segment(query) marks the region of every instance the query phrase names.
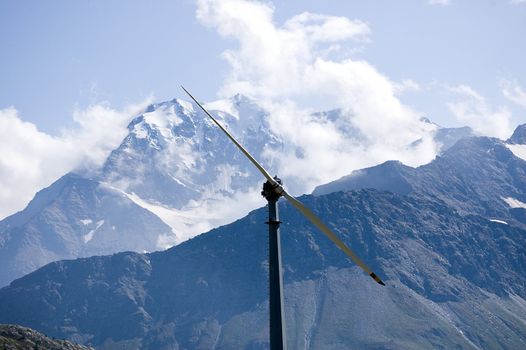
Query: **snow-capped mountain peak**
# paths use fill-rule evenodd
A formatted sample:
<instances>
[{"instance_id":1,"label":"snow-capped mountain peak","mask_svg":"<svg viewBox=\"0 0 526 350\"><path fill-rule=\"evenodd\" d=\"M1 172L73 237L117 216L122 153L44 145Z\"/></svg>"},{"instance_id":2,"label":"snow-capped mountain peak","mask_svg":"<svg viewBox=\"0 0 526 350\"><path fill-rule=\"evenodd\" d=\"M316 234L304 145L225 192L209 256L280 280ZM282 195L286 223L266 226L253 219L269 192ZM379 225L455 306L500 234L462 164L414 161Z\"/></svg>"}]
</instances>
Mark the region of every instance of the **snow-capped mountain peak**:
<instances>
[{"instance_id":1,"label":"snow-capped mountain peak","mask_svg":"<svg viewBox=\"0 0 526 350\"><path fill-rule=\"evenodd\" d=\"M5 257L4 265L9 273L0 278L0 285L30 270L56 259L129 250L142 251L163 248L183 241L200 233L235 220L265 203L259 194L263 179L250 163L195 104L181 99L152 104L128 124L129 132L118 148L113 150L96 176L67 175L35 197L34 201L23 211L0 223L0 248L13 244L9 250L17 253ZM293 150L296 157L302 158L304 150L291 140L287 140L288 148L284 147L278 135L274 134L269 123L269 113L258 103L243 95L236 96L204 104L273 175L281 165L271 156ZM360 141L360 133L342 117L342 110L334 110L310 115L311 119L334 125L343 134ZM433 138L447 147L470 130L440 129ZM12 240L13 232L21 232L29 243ZM49 242L59 242L43 251L39 238ZM287 186L291 191L294 178L288 178ZM19 269L21 260L31 262Z\"/></svg>"},{"instance_id":2,"label":"snow-capped mountain peak","mask_svg":"<svg viewBox=\"0 0 526 350\"><path fill-rule=\"evenodd\" d=\"M193 117L195 113L193 105L189 102L177 99L169 101L150 105L143 114L137 117L129 124L128 129L133 136L138 139L147 139L154 148L159 148L158 142L160 138L167 140L172 139L178 135L173 132L177 126L189 121L193 124Z\"/></svg>"},{"instance_id":3,"label":"snow-capped mountain peak","mask_svg":"<svg viewBox=\"0 0 526 350\"><path fill-rule=\"evenodd\" d=\"M128 128L130 132L120 145L108 158L101 173L101 181L124 193L137 204L155 213L176 232L184 231L183 237L189 237L210 228L209 223L221 224L240 216L238 202L255 203L245 207L241 214L245 213L259 205L254 199L255 187L259 188L261 180L258 173L228 139L224 137L210 119L195 104L182 100L174 99L169 101L150 105L144 113L133 119ZM258 158L264 159L263 151L278 142L265 121L265 111L251 100L241 95L237 95L232 98L206 104L207 108ZM218 219L217 212L223 213Z\"/></svg>"}]
</instances>

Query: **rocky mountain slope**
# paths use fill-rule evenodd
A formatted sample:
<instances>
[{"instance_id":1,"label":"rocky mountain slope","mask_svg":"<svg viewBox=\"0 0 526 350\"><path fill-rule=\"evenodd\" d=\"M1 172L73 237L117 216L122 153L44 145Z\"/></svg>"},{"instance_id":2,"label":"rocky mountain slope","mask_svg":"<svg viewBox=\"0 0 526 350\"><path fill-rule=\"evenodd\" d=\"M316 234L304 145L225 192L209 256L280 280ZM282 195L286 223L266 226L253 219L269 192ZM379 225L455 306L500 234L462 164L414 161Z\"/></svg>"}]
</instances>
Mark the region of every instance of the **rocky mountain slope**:
<instances>
[{"instance_id":1,"label":"rocky mountain slope","mask_svg":"<svg viewBox=\"0 0 526 350\"><path fill-rule=\"evenodd\" d=\"M497 139L484 137L475 137L462 139L432 162L417 168L412 168L395 161L390 161L374 167L357 171L336 181L316 188L312 194L319 195L339 191L345 191L366 188L373 188L403 194L418 193L442 202L464 214L478 214L490 219L503 221L526 228L526 157L521 158L520 149L526 145L512 143L521 141L526 135L526 124L518 127L511 139L505 142Z\"/></svg>"},{"instance_id":2,"label":"rocky mountain slope","mask_svg":"<svg viewBox=\"0 0 526 350\"><path fill-rule=\"evenodd\" d=\"M39 192L23 211L0 222L0 263L2 267L0 275L0 285L5 285L14 279L30 272L52 261L97 255L114 253L116 250L153 251L158 248L158 241L164 236L172 236L172 230L155 215L136 204L122 193L102 184L98 181L84 178L74 174L67 174L49 187Z\"/></svg>"},{"instance_id":3,"label":"rocky mountain slope","mask_svg":"<svg viewBox=\"0 0 526 350\"><path fill-rule=\"evenodd\" d=\"M89 350L94 348L84 346L70 342L71 341L63 340L51 339L31 329L15 325L6 325L0 324L0 348L4 350Z\"/></svg>"},{"instance_id":4,"label":"rocky mountain slope","mask_svg":"<svg viewBox=\"0 0 526 350\"><path fill-rule=\"evenodd\" d=\"M111 153L104 165L100 177L102 181L110 183L128 193L133 193L148 202L167 207L180 209L189 202L211 197L217 193L234 193L251 187L260 178L255 178L256 174L240 153L232 151L232 144L203 113L198 107L191 103L176 99L171 101L152 105L144 113L133 120L128 127L130 132L118 148ZM246 144L250 151L260 157L265 147L275 147L280 143L270 131L265 119L265 112L249 99L238 94L228 102L230 106L223 106L231 112L215 111L220 120Z\"/></svg>"},{"instance_id":5,"label":"rocky mountain slope","mask_svg":"<svg viewBox=\"0 0 526 350\"><path fill-rule=\"evenodd\" d=\"M261 181L240 154L232 153L228 142L200 111L190 103L175 99L171 101L150 105L146 111L132 120L128 127L129 133L118 148L111 153L104 165L98 172L67 174L45 189L39 192L24 210L0 221L0 262L4 267L0 272L0 286L6 285L14 279L32 271L52 261L131 250L140 252L164 249L217 225L246 214L250 208L234 205L238 201L247 203L246 197L255 197L251 188ZM266 147L280 144L262 120L264 112L251 101L239 95L219 105L231 113L216 111L219 118L243 140L254 154L260 156Z\"/></svg>"},{"instance_id":6,"label":"rocky mountain slope","mask_svg":"<svg viewBox=\"0 0 526 350\"><path fill-rule=\"evenodd\" d=\"M526 347L526 231L521 220L526 208L492 208L487 194L507 195L519 202L525 189L523 178L526 162L516 156L501 142L488 138L475 138L459 143L424 169L409 170L393 162L375 169L403 169L397 173L391 170L394 180L405 179L407 187L389 192L372 189L335 192L302 197L344 240L386 280L387 287L380 287L353 266L351 262L289 205L281 203L287 337L290 348L299 349L520 349ZM0 322L23 324L58 337L64 337L102 349L259 349L268 347L267 305L266 212L263 208L250 213L247 217L194 238L166 251L148 254L127 253L52 263L0 290ZM468 198L464 208L460 208L461 198ZM433 187L427 190L419 181ZM470 170L464 178L459 175Z\"/></svg>"},{"instance_id":7,"label":"rocky mountain slope","mask_svg":"<svg viewBox=\"0 0 526 350\"><path fill-rule=\"evenodd\" d=\"M128 250L140 252L164 249L217 226L232 222L260 205L259 188L261 184L261 177L234 147L196 106L183 100L174 100L153 104L131 121L128 127L129 132L118 148L111 153L100 170L83 173L67 174L47 188L39 192L24 210L0 221L0 262L4 268L0 270L0 286L6 285L14 279L22 276L51 261L119 252ZM272 161L266 157L267 151L284 147L268 125L265 110L244 96L237 95L230 99L217 101L207 106L247 147L252 154L262 161L273 171ZM472 133L468 128L446 129L431 124L430 130L436 130L435 139L445 149L456 140ZM340 109L314 115L325 122L334 122L342 118ZM337 124L352 135L359 131Z\"/></svg>"},{"instance_id":8,"label":"rocky mountain slope","mask_svg":"<svg viewBox=\"0 0 526 350\"><path fill-rule=\"evenodd\" d=\"M526 145L526 124L522 124L517 127L512 135L507 141L508 144L513 144Z\"/></svg>"}]
</instances>

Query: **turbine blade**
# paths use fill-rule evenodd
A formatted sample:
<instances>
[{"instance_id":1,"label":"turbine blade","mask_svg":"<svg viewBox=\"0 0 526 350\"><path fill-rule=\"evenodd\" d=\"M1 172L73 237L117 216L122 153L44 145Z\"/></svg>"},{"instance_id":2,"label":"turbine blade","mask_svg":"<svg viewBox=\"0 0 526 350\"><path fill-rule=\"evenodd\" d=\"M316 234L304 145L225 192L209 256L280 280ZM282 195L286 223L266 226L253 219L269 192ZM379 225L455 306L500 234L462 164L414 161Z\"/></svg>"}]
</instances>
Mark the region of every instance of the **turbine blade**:
<instances>
[{"instance_id":1,"label":"turbine blade","mask_svg":"<svg viewBox=\"0 0 526 350\"><path fill-rule=\"evenodd\" d=\"M182 86L181 87L190 97L205 113L226 135L256 167L270 183L274 186L276 193L282 195L312 223L330 239L335 244L343 251L360 267L379 284L385 286L385 284L365 263L340 240L335 233L331 230L309 209L305 205L295 198L287 193L283 188L256 160L206 109L196 100L196 98Z\"/></svg>"},{"instance_id":2,"label":"turbine blade","mask_svg":"<svg viewBox=\"0 0 526 350\"><path fill-rule=\"evenodd\" d=\"M275 179L264 169L246 149L231 135L229 131L224 128L191 94L182 86L181 87L190 97L212 120L227 136L242 152L256 167L271 184L276 185L277 183Z\"/></svg>"},{"instance_id":3,"label":"turbine blade","mask_svg":"<svg viewBox=\"0 0 526 350\"><path fill-rule=\"evenodd\" d=\"M283 190L281 194L297 209L315 226L321 231L338 247L344 252L361 268L371 277L379 284L385 286L385 284L356 254L341 241L333 231L327 226L308 208L302 203L298 200Z\"/></svg>"}]
</instances>

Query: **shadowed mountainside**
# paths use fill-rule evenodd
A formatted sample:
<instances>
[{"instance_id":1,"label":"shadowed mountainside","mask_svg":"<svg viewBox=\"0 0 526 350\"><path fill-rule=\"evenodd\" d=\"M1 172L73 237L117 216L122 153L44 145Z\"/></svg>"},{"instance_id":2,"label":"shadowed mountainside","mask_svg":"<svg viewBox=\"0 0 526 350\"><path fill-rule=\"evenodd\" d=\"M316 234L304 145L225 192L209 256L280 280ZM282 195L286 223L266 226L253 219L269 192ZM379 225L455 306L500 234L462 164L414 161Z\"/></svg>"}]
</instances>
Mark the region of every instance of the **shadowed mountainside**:
<instances>
[{"instance_id":1,"label":"shadowed mountainside","mask_svg":"<svg viewBox=\"0 0 526 350\"><path fill-rule=\"evenodd\" d=\"M517 145L479 136L461 140L430 164L414 169L392 162L358 172L315 191L316 196L302 196L302 200L333 228L338 235L386 281L387 287L380 287L362 273L327 239L285 202L280 203L284 268L287 339L290 348L301 349L520 349L526 346L526 232L525 228L526 162L515 154ZM51 263L0 290L0 321L25 325L57 337L64 337L102 349L260 349L268 347L267 301L267 253L266 210L262 208L233 223L217 228L166 251L148 254L126 253Z\"/></svg>"},{"instance_id":2,"label":"shadowed mountainside","mask_svg":"<svg viewBox=\"0 0 526 350\"><path fill-rule=\"evenodd\" d=\"M519 158L509 149L509 145L497 139L485 137L472 137L461 140L432 162L417 168L412 168L395 161L387 162L377 166L357 171L336 181L317 187L313 192L314 196L339 191L345 191L368 188L372 188L389 191L405 195L412 193L418 193L432 200L440 201L464 214L476 214L492 219L505 221L526 228L526 160ZM518 138L522 129L526 135L526 128L520 125L514 135Z\"/></svg>"},{"instance_id":3,"label":"shadowed mountainside","mask_svg":"<svg viewBox=\"0 0 526 350\"><path fill-rule=\"evenodd\" d=\"M387 287L378 286L356 268L323 236L312 227L289 205L281 203L288 346L300 349L380 348L387 349L430 349L438 347L468 349L522 348L525 337L526 231L474 215L462 216L454 210L420 196L405 196L373 190L363 190L356 192L340 192L318 197L306 196L301 199L321 215L352 248L386 279ZM114 349L117 343L130 349L167 349L172 348L201 349L255 349L267 346L267 282L265 209L258 209L243 219L204 234L164 252L149 254L123 253L111 256L56 262L18 280L0 291L0 321L26 325L58 337L65 337L103 349Z\"/></svg>"}]
</instances>

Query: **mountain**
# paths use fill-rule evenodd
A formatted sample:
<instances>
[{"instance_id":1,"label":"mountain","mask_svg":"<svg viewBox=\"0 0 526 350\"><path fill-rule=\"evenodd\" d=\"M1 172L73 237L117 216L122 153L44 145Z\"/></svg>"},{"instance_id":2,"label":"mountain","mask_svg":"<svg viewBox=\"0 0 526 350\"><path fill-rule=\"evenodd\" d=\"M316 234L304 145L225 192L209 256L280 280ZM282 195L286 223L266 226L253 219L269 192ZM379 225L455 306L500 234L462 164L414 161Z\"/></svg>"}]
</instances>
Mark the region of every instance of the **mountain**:
<instances>
[{"instance_id":1,"label":"mountain","mask_svg":"<svg viewBox=\"0 0 526 350\"><path fill-rule=\"evenodd\" d=\"M4 325L0 324L0 347L5 350L32 350L36 349L41 350L88 350L93 349L80 345L71 343L71 342L64 340L51 339L31 329L14 325Z\"/></svg>"},{"instance_id":2,"label":"mountain","mask_svg":"<svg viewBox=\"0 0 526 350\"><path fill-rule=\"evenodd\" d=\"M0 222L0 264L2 268L0 275L0 285L5 285L14 279L26 274L52 261L112 253L126 250L141 251L153 251L158 249L158 241L164 236L172 236L171 228L162 222L158 217L136 204L122 193L93 180L70 173L64 176L49 187L37 193L35 197L22 212L11 216Z\"/></svg>"},{"instance_id":3,"label":"mountain","mask_svg":"<svg viewBox=\"0 0 526 350\"><path fill-rule=\"evenodd\" d=\"M526 123L517 127L513 134L506 142L507 147L513 152L516 156L526 160Z\"/></svg>"},{"instance_id":4,"label":"mountain","mask_svg":"<svg viewBox=\"0 0 526 350\"><path fill-rule=\"evenodd\" d=\"M446 151L454 145L458 141L461 139L475 136L475 135L472 129L468 127L448 128L439 127L436 131L434 137L435 142L439 145L440 153L442 153Z\"/></svg>"},{"instance_id":5,"label":"mountain","mask_svg":"<svg viewBox=\"0 0 526 350\"><path fill-rule=\"evenodd\" d=\"M132 120L128 127L129 133L118 148L111 153L99 171L69 173L38 193L25 209L0 221L0 287L52 261L112 253L129 250L140 252L164 249L219 224L223 224L247 213L250 207L235 204L250 202L254 192L249 189L260 185L260 179L249 165L209 120L190 103L182 100L173 100L151 105L141 114ZM263 158L262 153L267 147L279 147L279 141L270 132L263 119L264 113L254 102L237 94L232 99L217 101L209 106L223 122L240 137L257 156ZM217 105L230 113L215 110Z\"/></svg>"},{"instance_id":6,"label":"mountain","mask_svg":"<svg viewBox=\"0 0 526 350\"><path fill-rule=\"evenodd\" d=\"M499 195L508 195L519 203L525 188L523 178L526 162L513 154L504 142L490 138L471 138L459 142L427 166L414 169L392 162L366 170L380 179L382 172L393 176L384 182L384 189L406 182L392 191L342 188L336 192L328 191L300 198L311 208L386 281L386 288L375 284L288 204L280 202L284 268L287 338L290 349L522 349L526 343L526 231L523 226L524 208L509 208ZM267 260L266 210L262 208L235 222L212 230L165 251L145 254L125 253L51 263L0 290L0 321L25 325L57 337L64 337L102 349L260 349L268 347L267 304ZM363 182L339 182L346 185L363 186ZM500 201L505 203L496 209L490 206Z\"/></svg>"},{"instance_id":7,"label":"mountain","mask_svg":"<svg viewBox=\"0 0 526 350\"><path fill-rule=\"evenodd\" d=\"M507 141L507 143L512 144L526 145L526 124L522 124L517 127L512 135Z\"/></svg>"},{"instance_id":8,"label":"mountain","mask_svg":"<svg viewBox=\"0 0 526 350\"><path fill-rule=\"evenodd\" d=\"M139 252L165 249L196 235L241 217L259 205L260 175L228 139L224 137L196 105L178 98L169 101L151 104L128 124L128 134L117 148L111 152L101 168L86 173L79 170L66 175L38 194L24 210L0 221L0 262L4 268L0 270L0 287L52 261L112 253L129 250ZM236 95L231 98L206 104L226 127L233 132L254 156L268 165L270 172L274 171L272 162L267 156L269 151L282 149L284 145L268 124L267 111L255 102L242 95ZM343 121L341 109L313 114L313 118L318 118L324 123L330 122L341 131L359 140L363 135ZM451 129L441 128L429 122L436 141L445 149L455 140L471 134L468 128Z\"/></svg>"},{"instance_id":9,"label":"mountain","mask_svg":"<svg viewBox=\"0 0 526 350\"><path fill-rule=\"evenodd\" d=\"M346 348L430 349L438 347L468 349L521 348L526 334L525 282L526 231L476 216L463 217L450 208L423 199L372 190L341 193L302 198L338 231L339 235L379 271L388 284L385 288L375 285L288 205L282 205L285 296L289 348L335 349ZM166 251L152 254L122 253L116 255L52 263L0 290L0 321L29 326L57 337L64 337L103 349L122 347L129 349L244 349L267 348L266 304L267 292L265 210L260 209L241 220L199 236Z\"/></svg>"},{"instance_id":10,"label":"mountain","mask_svg":"<svg viewBox=\"0 0 526 350\"><path fill-rule=\"evenodd\" d=\"M485 137L473 137L462 139L430 163L416 168L412 168L395 161L390 161L374 167L357 171L336 181L317 187L313 192L314 196L332 192L371 188L403 194L418 193L434 200L441 201L464 215L471 214L481 215L489 219L500 220L526 228L526 218L524 209L526 208L526 161L511 147L520 147L524 145L514 145L497 139ZM518 127L514 135L518 135L518 131L524 129L524 125Z\"/></svg>"},{"instance_id":11,"label":"mountain","mask_svg":"<svg viewBox=\"0 0 526 350\"><path fill-rule=\"evenodd\" d=\"M233 152L234 148L230 141L218 132L217 128L204 113L191 103L181 100L175 99L170 101L152 105L147 108L146 112L132 120L128 127L129 133L118 148L111 153L104 165L100 177L102 181L110 183L127 193L134 193L147 202L162 206L181 209L189 202L212 198L216 194L232 194L260 182L259 178L239 152ZM241 95L236 95L232 99L224 101L220 106L231 112L219 111L212 109L224 125L237 135L255 155L260 156L265 147L274 147L280 143L270 131L265 118L265 112L252 101Z\"/></svg>"}]
</instances>

